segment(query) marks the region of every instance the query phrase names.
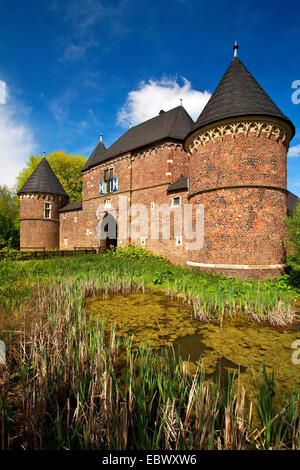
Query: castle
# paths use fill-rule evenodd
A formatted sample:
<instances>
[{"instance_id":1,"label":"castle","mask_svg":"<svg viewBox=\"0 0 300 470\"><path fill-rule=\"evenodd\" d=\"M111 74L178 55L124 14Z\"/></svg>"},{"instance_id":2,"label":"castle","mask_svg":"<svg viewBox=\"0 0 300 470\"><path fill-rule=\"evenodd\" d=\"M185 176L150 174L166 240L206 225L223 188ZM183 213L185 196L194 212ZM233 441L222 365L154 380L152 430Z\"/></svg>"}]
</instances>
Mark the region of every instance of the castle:
<instances>
[{"instance_id":1,"label":"castle","mask_svg":"<svg viewBox=\"0 0 300 470\"><path fill-rule=\"evenodd\" d=\"M204 243L199 250L186 250L188 239L171 233L169 238L141 238L135 242L156 253L164 255L173 262L240 278L262 279L277 276L283 272L285 260L285 218L289 193L287 189L287 152L295 131L294 125L278 108L237 56L237 45L234 57L224 75L195 123L183 107L179 106L166 112L160 111L157 116L131 128L107 149L101 139L82 170L83 183L82 201L69 204L67 195L46 160L42 161L18 193L20 197L20 249L66 249L76 247L97 247L104 243L124 246L132 241L130 232L120 238L119 223L119 195L127 196L129 205L138 203L146 205L151 212L158 205L165 204L173 211L187 204L204 207ZM113 239L99 240L96 227L109 217L116 223L116 235Z\"/></svg>"}]
</instances>

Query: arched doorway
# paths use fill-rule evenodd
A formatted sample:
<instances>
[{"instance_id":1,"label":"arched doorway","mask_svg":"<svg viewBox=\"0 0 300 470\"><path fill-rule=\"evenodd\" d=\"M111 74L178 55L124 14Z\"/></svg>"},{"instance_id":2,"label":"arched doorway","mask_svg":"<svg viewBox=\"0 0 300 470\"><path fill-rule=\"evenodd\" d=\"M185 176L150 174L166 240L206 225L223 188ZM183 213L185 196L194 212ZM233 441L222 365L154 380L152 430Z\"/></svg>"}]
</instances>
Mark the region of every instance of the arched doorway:
<instances>
[{"instance_id":1,"label":"arched doorway","mask_svg":"<svg viewBox=\"0 0 300 470\"><path fill-rule=\"evenodd\" d=\"M100 244L101 248L105 249L109 249L111 246L116 247L117 245L117 223L115 218L111 213L105 212L104 211L103 217L100 223L99 230L99 234Z\"/></svg>"}]
</instances>

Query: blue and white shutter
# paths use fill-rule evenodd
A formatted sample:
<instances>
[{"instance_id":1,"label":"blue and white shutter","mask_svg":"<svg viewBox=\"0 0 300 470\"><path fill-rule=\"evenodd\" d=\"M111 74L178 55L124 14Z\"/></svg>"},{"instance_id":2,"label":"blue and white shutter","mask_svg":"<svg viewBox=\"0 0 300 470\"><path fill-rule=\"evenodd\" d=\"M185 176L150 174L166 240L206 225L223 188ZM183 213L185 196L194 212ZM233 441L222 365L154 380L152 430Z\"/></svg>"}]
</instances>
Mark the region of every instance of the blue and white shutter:
<instances>
[{"instance_id":1,"label":"blue and white shutter","mask_svg":"<svg viewBox=\"0 0 300 470\"><path fill-rule=\"evenodd\" d=\"M117 191L118 189L118 177L114 177L113 180L113 191Z\"/></svg>"},{"instance_id":2,"label":"blue and white shutter","mask_svg":"<svg viewBox=\"0 0 300 470\"><path fill-rule=\"evenodd\" d=\"M104 190L104 183L105 182L101 181L99 183L99 194L103 194Z\"/></svg>"}]
</instances>

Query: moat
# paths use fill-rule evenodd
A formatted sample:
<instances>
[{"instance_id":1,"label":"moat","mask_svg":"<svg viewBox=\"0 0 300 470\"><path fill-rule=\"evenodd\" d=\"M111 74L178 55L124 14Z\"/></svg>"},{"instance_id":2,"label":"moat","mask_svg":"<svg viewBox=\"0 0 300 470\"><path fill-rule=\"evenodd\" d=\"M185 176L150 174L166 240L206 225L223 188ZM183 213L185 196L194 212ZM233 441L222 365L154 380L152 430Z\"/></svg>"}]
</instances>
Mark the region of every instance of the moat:
<instances>
[{"instance_id":1,"label":"moat","mask_svg":"<svg viewBox=\"0 0 300 470\"><path fill-rule=\"evenodd\" d=\"M184 361L188 361L188 366L191 372L195 372L199 364L203 361L206 376L226 385L228 373L240 373L240 383L244 385L250 394L255 393L255 383L253 379L253 374L261 375L264 363L268 372L275 371L275 390L280 397L292 392L296 384L300 385L300 364L292 364L292 354L296 351L292 347L293 342L300 339L300 323L281 329L268 326L264 324L250 322L247 318L241 315L234 318L226 318L223 322L207 323L201 323L193 318L190 308L182 302L170 299L161 291L152 290L142 294L114 295L104 299L100 297L94 297L86 299L86 312L93 315L96 320L104 317L107 330L111 329L111 323L115 324L118 336L131 336L135 345L150 342L152 347L159 348L168 345L172 345L176 354L180 354Z\"/></svg>"}]
</instances>

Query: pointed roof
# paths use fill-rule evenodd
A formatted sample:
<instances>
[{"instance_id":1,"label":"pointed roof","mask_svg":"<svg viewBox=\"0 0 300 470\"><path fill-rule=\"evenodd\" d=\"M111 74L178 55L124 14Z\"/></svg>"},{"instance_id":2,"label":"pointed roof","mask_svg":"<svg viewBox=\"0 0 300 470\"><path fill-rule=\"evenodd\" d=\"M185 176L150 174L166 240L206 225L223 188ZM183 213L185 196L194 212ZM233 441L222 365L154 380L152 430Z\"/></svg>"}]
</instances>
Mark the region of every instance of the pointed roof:
<instances>
[{"instance_id":1,"label":"pointed roof","mask_svg":"<svg viewBox=\"0 0 300 470\"><path fill-rule=\"evenodd\" d=\"M191 130L194 122L187 112L181 105L166 112L161 111L157 116L146 121L129 129L103 153L96 152L97 148L93 151L96 153L92 166L111 159L117 156L146 146L168 138L183 141L185 137Z\"/></svg>"},{"instance_id":2,"label":"pointed roof","mask_svg":"<svg viewBox=\"0 0 300 470\"><path fill-rule=\"evenodd\" d=\"M229 66L210 99L204 108L194 126L192 132L214 122L229 118L242 116L257 115L276 118L285 121L291 127L293 137L295 133L295 128L292 122L283 114L272 100L247 69L238 57L234 57Z\"/></svg>"},{"instance_id":3,"label":"pointed roof","mask_svg":"<svg viewBox=\"0 0 300 470\"><path fill-rule=\"evenodd\" d=\"M100 159L101 159L102 154L104 154L106 150L106 148L102 140L101 139L92 153L84 166L81 171L84 171L88 169L94 165Z\"/></svg>"},{"instance_id":4,"label":"pointed roof","mask_svg":"<svg viewBox=\"0 0 300 470\"><path fill-rule=\"evenodd\" d=\"M62 195L68 197L64 189L54 173L51 167L45 158L43 158L37 167L25 183L22 188L18 191L18 195L26 193L46 193Z\"/></svg>"}]
</instances>

